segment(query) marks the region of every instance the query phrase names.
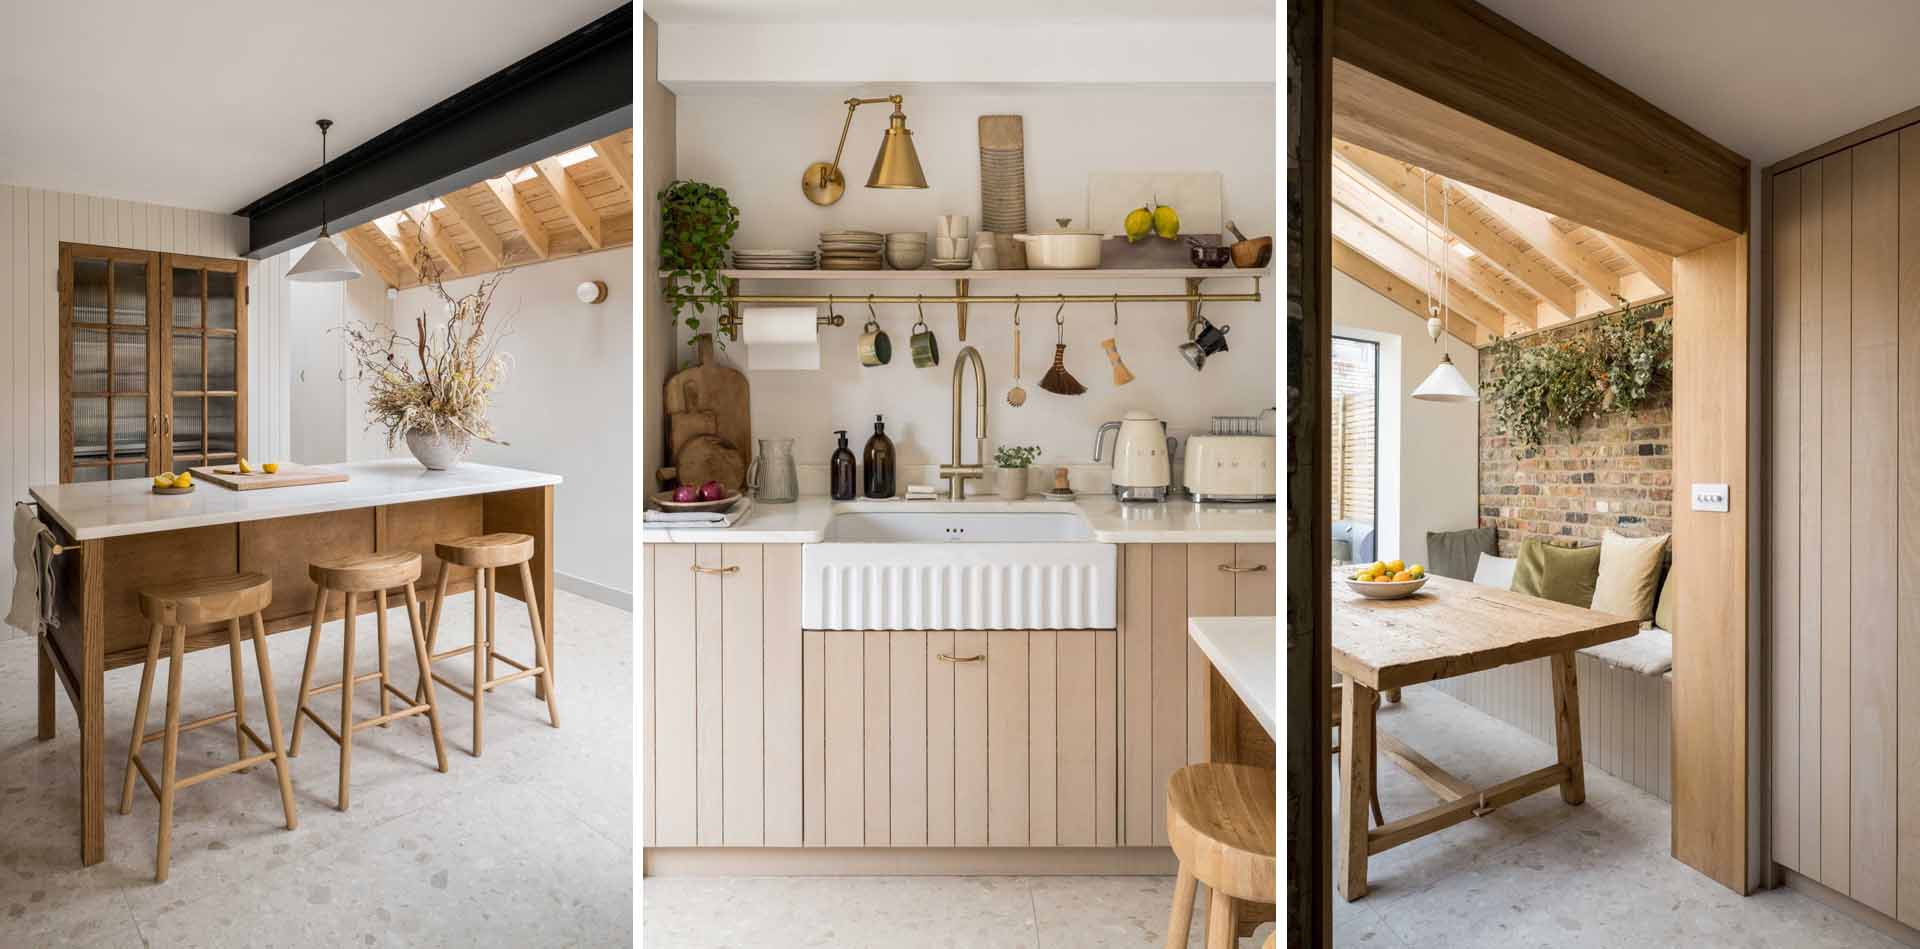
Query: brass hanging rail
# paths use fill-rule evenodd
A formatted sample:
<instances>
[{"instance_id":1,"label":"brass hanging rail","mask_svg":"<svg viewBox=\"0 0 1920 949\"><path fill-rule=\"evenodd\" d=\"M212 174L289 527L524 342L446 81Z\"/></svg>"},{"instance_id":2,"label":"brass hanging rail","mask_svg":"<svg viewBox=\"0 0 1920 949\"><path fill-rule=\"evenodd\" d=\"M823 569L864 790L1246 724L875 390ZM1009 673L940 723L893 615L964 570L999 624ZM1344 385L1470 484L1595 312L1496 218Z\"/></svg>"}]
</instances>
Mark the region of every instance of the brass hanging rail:
<instances>
[{"instance_id":1,"label":"brass hanging rail","mask_svg":"<svg viewBox=\"0 0 1920 949\"><path fill-rule=\"evenodd\" d=\"M724 298L726 311L718 320L720 329L732 338L738 338L741 304L827 305L830 309L838 303L951 304L957 307L961 340L966 338L968 309L971 304L1078 303L1108 303L1113 305L1139 303L1185 303L1188 322L1192 323L1204 303L1261 302L1263 298L1259 288L1260 277L1253 276L1253 291L1238 293L1208 293L1200 290L1200 278L1187 278L1185 293L1076 293L972 295L966 280L956 280L956 294L919 294L743 294L738 291L738 278L727 279L728 291ZM818 319L818 324L827 325L832 317ZM836 320L831 325L842 325Z\"/></svg>"}]
</instances>

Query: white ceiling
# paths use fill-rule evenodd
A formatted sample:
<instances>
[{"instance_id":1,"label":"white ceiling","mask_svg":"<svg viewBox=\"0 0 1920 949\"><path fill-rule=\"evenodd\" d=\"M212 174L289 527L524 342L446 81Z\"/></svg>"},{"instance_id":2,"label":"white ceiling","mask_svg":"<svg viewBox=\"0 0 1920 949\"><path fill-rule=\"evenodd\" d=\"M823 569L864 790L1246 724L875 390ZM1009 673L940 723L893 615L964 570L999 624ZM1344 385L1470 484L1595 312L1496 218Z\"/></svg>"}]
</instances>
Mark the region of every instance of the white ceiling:
<instances>
[{"instance_id":1,"label":"white ceiling","mask_svg":"<svg viewBox=\"0 0 1920 949\"><path fill-rule=\"evenodd\" d=\"M87 0L10 4L0 50L0 182L229 213L318 165L318 117L334 119L328 151L335 156L616 8L618 0L331 0L320 4L287 0L198 0L191 4Z\"/></svg>"},{"instance_id":2,"label":"white ceiling","mask_svg":"<svg viewBox=\"0 0 1920 949\"><path fill-rule=\"evenodd\" d=\"M801 23L832 21L871 23L900 23L999 20L1042 21L1116 21L1275 18L1275 0L1200 0L1196 2L1172 2L1168 0L643 0L644 13L661 24L706 22Z\"/></svg>"},{"instance_id":3,"label":"white ceiling","mask_svg":"<svg viewBox=\"0 0 1920 949\"><path fill-rule=\"evenodd\" d=\"M1753 162L1758 168L1920 104L1920 73L1912 53L1920 34L1920 1L1899 0L1482 0L1487 6Z\"/></svg>"}]
</instances>

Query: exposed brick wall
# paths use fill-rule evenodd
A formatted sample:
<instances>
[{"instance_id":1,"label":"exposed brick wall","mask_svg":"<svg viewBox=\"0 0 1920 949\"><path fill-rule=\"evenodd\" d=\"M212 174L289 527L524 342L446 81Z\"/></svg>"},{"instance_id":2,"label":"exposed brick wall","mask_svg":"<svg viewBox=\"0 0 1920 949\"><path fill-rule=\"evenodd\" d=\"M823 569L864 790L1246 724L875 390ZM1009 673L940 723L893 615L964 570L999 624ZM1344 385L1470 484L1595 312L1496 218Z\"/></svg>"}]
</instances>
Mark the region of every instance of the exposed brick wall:
<instances>
[{"instance_id":1,"label":"exposed brick wall","mask_svg":"<svg viewBox=\"0 0 1920 949\"><path fill-rule=\"evenodd\" d=\"M1653 400L1641 411L1598 416L1573 432L1551 425L1541 446L1520 450L1503 434L1496 434L1491 399L1482 399L1480 407L1479 494L1479 525L1497 527L1500 555L1515 556L1523 539L1536 538L1581 545L1597 543L1608 528L1629 536L1656 535L1672 531L1672 423L1670 382L1663 380ZM1592 320L1564 328L1542 331L1520 342L1529 346L1561 341L1591 331ZM1484 353L1480 363L1480 385L1484 394L1495 377L1493 362Z\"/></svg>"}]
</instances>

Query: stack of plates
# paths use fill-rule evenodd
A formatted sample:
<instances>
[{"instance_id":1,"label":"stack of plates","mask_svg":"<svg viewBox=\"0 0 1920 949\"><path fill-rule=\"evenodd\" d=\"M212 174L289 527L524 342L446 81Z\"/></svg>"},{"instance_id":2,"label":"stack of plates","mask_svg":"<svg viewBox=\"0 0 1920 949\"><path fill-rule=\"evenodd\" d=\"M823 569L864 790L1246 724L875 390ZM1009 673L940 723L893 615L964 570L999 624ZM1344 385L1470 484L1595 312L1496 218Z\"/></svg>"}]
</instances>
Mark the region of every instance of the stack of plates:
<instances>
[{"instance_id":1,"label":"stack of plates","mask_svg":"<svg viewBox=\"0 0 1920 949\"><path fill-rule=\"evenodd\" d=\"M817 260L815 252L778 249L734 249L733 254L734 268L746 270L810 270L816 268Z\"/></svg>"},{"instance_id":2,"label":"stack of plates","mask_svg":"<svg viewBox=\"0 0 1920 949\"><path fill-rule=\"evenodd\" d=\"M857 229L820 232L819 237L820 268L828 270L882 270L881 258L885 239L881 233Z\"/></svg>"}]
</instances>

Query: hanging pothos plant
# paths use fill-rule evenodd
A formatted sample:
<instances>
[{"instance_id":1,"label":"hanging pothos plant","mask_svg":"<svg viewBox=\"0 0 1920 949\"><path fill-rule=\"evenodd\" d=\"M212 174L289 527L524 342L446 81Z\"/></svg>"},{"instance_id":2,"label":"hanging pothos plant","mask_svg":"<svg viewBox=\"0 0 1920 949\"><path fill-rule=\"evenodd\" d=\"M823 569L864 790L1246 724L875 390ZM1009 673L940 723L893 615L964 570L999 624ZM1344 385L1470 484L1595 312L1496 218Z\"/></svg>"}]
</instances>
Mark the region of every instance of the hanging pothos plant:
<instances>
[{"instance_id":1,"label":"hanging pothos plant","mask_svg":"<svg viewBox=\"0 0 1920 949\"><path fill-rule=\"evenodd\" d=\"M1633 307L1621 298L1621 310L1598 317L1589 331L1558 342L1524 346L1514 337L1503 337L1488 348L1484 356L1490 361L1490 393L1496 430L1510 436L1520 448L1536 448L1542 443L1551 424L1574 432L1587 420L1601 414L1636 410L1653 400L1671 374L1672 322L1658 318L1670 307L1670 300Z\"/></svg>"},{"instance_id":2,"label":"hanging pothos plant","mask_svg":"<svg viewBox=\"0 0 1920 949\"><path fill-rule=\"evenodd\" d=\"M738 227L739 215L723 188L697 181L675 180L656 195L660 208L660 245L661 267L669 273L664 290L674 320L685 325L697 337L702 323L700 316L708 306L724 307L727 288L720 272L725 266L728 246Z\"/></svg>"}]
</instances>

